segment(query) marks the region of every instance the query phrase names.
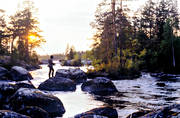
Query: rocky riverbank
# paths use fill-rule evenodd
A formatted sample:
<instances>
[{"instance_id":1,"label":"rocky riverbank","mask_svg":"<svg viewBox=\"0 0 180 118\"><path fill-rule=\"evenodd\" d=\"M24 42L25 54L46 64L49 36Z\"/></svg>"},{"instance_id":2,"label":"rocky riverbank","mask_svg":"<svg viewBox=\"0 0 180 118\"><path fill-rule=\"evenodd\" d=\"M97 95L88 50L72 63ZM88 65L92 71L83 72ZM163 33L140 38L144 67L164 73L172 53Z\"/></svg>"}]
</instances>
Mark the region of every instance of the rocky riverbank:
<instances>
[{"instance_id":1,"label":"rocky riverbank","mask_svg":"<svg viewBox=\"0 0 180 118\"><path fill-rule=\"evenodd\" d=\"M86 83L86 85L88 85L87 83L90 82L92 87L89 87L88 92L91 94L98 94L102 92L105 92L111 94L113 89L116 90L113 92L118 92L114 85L110 86L107 86L108 83L113 83L108 79L101 79L104 81L99 81L100 78L94 79L95 83L91 83L91 80L87 80L87 75L82 70L78 69L71 69L67 70L61 69L57 70L55 78L51 78L40 84L40 85L37 90L31 82L33 78L29 72L24 68L19 66L14 66L9 70L3 67L0 67L0 115L3 117L8 117L12 116L15 118L47 118L60 117L64 114L66 110L65 109L62 101L48 92L49 91L74 91L76 90L76 86L77 84ZM94 110L83 113L81 115L77 115L74 117L80 118L88 116L92 116L105 117L103 118L109 117L108 114L114 114L115 117L118 118L117 112L115 109L102 107L103 108L98 108ZM94 92L96 88L100 92ZM91 112L91 114L87 113ZM88 86L85 87L88 88ZM82 90L84 90L83 87ZM104 85L106 86L101 86Z\"/></svg>"},{"instance_id":2,"label":"rocky riverbank","mask_svg":"<svg viewBox=\"0 0 180 118\"><path fill-rule=\"evenodd\" d=\"M51 94L55 92L59 91L59 95L60 97L62 92L64 93L68 92L73 93L76 91L77 87L86 93L91 95L96 99L107 103L112 102L107 106L106 105L99 107L95 107L91 109L93 110L82 111L82 113L77 112L77 115L73 114L75 118L87 118L91 117L104 118L118 118L118 114L116 108L115 110L114 104L121 105L120 104L117 99L112 105L111 103L114 102L107 98L111 96L119 96L122 100L123 94L120 90L117 85L115 86L113 81L107 77L97 77L89 78L87 74L81 70L76 68L77 69L58 69L56 72L56 76L52 78L48 79L40 84L38 88L35 88L31 82L33 78L26 69L18 66L14 66L9 70L3 67L0 67L0 115L3 117L7 117L12 116L16 118L46 118L59 117L63 116L70 107L65 107L63 101L65 100ZM170 118L174 116L179 117L179 110L180 108L178 103L174 105L167 106L160 109L154 110L148 109L150 110L140 110L130 115L128 118L136 118L140 117L145 118L154 118L157 114L159 118L162 116L164 118L167 114ZM178 80L175 75L167 75L162 77L158 74L154 74L151 76L158 76L159 78L155 77L159 80L156 85L156 86L160 87L167 86L167 83L163 83L162 79L170 80L166 78L175 78ZM122 79L117 81L123 81Z\"/></svg>"},{"instance_id":3,"label":"rocky riverbank","mask_svg":"<svg viewBox=\"0 0 180 118\"><path fill-rule=\"evenodd\" d=\"M132 114L127 117L128 118L179 118L180 116L180 104L173 104L175 105L171 105L160 109L154 110L153 111L149 110L139 111Z\"/></svg>"},{"instance_id":4,"label":"rocky riverbank","mask_svg":"<svg viewBox=\"0 0 180 118\"><path fill-rule=\"evenodd\" d=\"M14 66L20 66L30 71L38 69L40 69L40 67L38 63L36 64L29 64L24 61L16 59L15 61L13 60L12 59L10 56L0 56L0 66L6 67L8 70L10 69Z\"/></svg>"}]
</instances>

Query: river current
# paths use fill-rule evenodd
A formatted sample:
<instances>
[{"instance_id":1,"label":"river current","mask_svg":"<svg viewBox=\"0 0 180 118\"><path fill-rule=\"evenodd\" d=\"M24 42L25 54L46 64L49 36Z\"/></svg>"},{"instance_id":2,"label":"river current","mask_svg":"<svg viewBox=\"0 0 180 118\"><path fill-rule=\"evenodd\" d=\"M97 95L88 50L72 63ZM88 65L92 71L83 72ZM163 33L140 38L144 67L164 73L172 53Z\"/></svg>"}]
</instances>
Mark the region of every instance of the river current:
<instances>
[{"instance_id":1,"label":"river current","mask_svg":"<svg viewBox=\"0 0 180 118\"><path fill-rule=\"evenodd\" d=\"M129 80L121 80L113 81L119 92L118 94L110 96L103 97L99 96L95 96L82 91L81 90L81 85L77 85L76 91L74 92L62 92L56 91L51 93L56 96L62 101L64 106L66 110L65 115L64 113L63 118L71 118L75 115L89 110L103 106L111 106L117 110L119 118L125 118L130 114L137 111L142 110L149 110L156 109L169 105L176 103L180 103L180 77L175 78L170 81L164 81L158 78L156 78L149 75L151 74L146 73L142 73L142 75L140 78ZM39 84L48 79L48 69L47 65L41 65L42 69L35 70L30 72L32 74L33 78L32 83L38 88ZM62 66L57 62L54 68L56 73L57 68L58 69L66 69L71 68ZM86 67L81 67L82 70L86 71Z\"/></svg>"}]
</instances>

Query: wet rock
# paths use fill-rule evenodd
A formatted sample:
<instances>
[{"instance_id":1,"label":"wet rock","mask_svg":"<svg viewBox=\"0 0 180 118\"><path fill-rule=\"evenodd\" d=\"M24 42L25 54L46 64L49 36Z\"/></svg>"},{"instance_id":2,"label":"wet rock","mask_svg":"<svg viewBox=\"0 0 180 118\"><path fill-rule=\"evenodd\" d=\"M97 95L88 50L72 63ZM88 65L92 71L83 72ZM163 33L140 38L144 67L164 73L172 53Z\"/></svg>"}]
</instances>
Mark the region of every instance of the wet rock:
<instances>
[{"instance_id":1,"label":"wet rock","mask_svg":"<svg viewBox=\"0 0 180 118\"><path fill-rule=\"evenodd\" d=\"M17 112L28 116L30 116L32 118L50 118L48 112L44 110L41 108L34 106L28 106L24 108L23 108Z\"/></svg>"},{"instance_id":2,"label":"wet rock","mask_svg":"<svg viewBox=\"0 0 180 118\"><path fill-rule=\"evenodd\" d=\"M39 85L38 89L42 90L53 91L75 91L76 89L76 84L70 79L62 77L54 77L56 78L51 78L47 80Z\"/></svg>"},{"instance_id":3,"label":"wet rock","mask_svg":"<svg viewBox=\"0 0 180 118\"><path fill-rule=\"evenodd\" d=\"M118 92L118 91L115 86L110 79L103 77L98 77L94 79L86 82L82 84L81 88L83 92L84 91L94 94L99 95L110 95L116 92Z\"/></svg>"},{"instance_id":4,"label":"wet rock","mask_svg":"<svg viewBox=\"0 0 180 118\"><path fill-rule=\"evenodd\" d=\"M29 80L33 79L29 72L24 68L23 68L19 66L14 66L13 68L12 66L11 72L12 80L16 81L20 81Z\"/></svg>"},{"instance_id":5,"label":"wet rock","mask_svg":"<svg viewBox=\"0 0 180 118\"><path fill-rule=\"evenodd\" d=\"M87 76L86 76L85 72L78 68L76 69L67 69L69 70L65 69L58 69L56 73L56 76L54 77L62 77L69 78L76 82L77 83L82 83L86 81L87 80Z\"/></svg>"},{"instance_id":6,"label":"wet rock","mask_svg":"<svg viewBox=\"0 0 180 118\"><path fill-rule=\"evenodd\" d=\"M86 81L87 80L87 76L86 76L85 72L78 68L76 69L69 69L71 77L69 78L75 81L77 83L82 83Z\"/></svg>"},{"instance_id":7,"label":"wet rock","mask_svg":"<svg viewBox=\"0 0 180 118\"><path fill-rule=\"evenodd\" d=\"M108 118L108 117L97 115L89 114L91 115L88 114L86 114L80 117L77 118ZM75 118L76 118L76 117L75 116Z\"/></svg>"},{"instance_id":8,"label":"wet rock","mask_svg":"<svg viewBox=\"0 0 180 118\"><path fill-rule=\"evenodd\" d=\"M4 109L4 108L8 109L9 108L7 104L8 102L8 100L17 90L18 89L17 86L14 85L7 82L2 82L1 80L0 85L0 109Z\"/></svg>"},{"instance_id":9,"label":"wet rock","mask_svg":"<svg viewBox=\"0 0 180 118\"><path fill-rule=\"evenodd\" d=\"M147 114L151 111L148 110L144 110L140 111L130 114L127 118L138 118Z\"/></svg>"},{"instance_id":10,"label":"wet rock","mask_svg":"<svg viewBox=\"0 0 180 118\"><path fill-rule=\"evenodd\" d=\"M0 118L31 118L28 116L26 116L12 111L4 110L0 110Z\"/></svg>"},{"instance_id":11,"label":"wet rock","mask_svg":"<svg viewBox=\"0 0 180 118\"><path fill-rule=\"evenodd\" d=\"M172 74L158 73L151 73L150 75L154 77L160 78L163 79L167 79L176 77L177 75Z\"/></svg>"},{"instance_id":12,"label":"wet rock","mask_svg":"<svg viewBox=\"0 0 180 118\"><path fill-rule=\"evenodd\" d=\"M61 101L56 97L49 94L36 89L22 88L21 88L9 99L10 107L13 109L11 110L17 111L25 107L26 106L36 106L41 108L48 112L51 117L55 117L60 116L65 113L65 110L63 105Z\"/></svg>"},{"instance_id":13,"label":"wet rock","mask_svg":"<svg viewBox=\"0 0 180 118\"><path fill-rule=\"evenodd\" d=\"M15 84L19 90L20 87L21 88L31 88L35 89L34 85L31 83L27 81L19 81L21 82L16 82L16 84Z\"/></svg>"},{"instance_id":14,"label":"wet rock","mask_svg":"<svg viewBox=\"0 0 180 118\"><path fill-rule=\"evenodd\" d=\"M0 67L0 80L9 80L9 76L10 78L8 70L3 67Z\"/></svg>"},{"instance_id":15,"label":"wet rock","mask_svg":"<svg viewBox=\"0 0 180 118\"><path fill-rule=\"evenodd\" d=\"M70 78L70 73L68 69L58 69L56 72L56 73L55 77L59 77Z\"/></svg>"},{"instance_id":16,"label":"wet rock","mask_svg":"<svg viewBox=\"0 0 180 118\"><path fill-rule=\"evenodd\" d=\"M41 69L41 66L39 65L30 65L26 67L25 67L28 71L32 71L37 69Z\"/></svg>"},{"instance_id":17,"label":"wet rock","mask_svg":"<svg viewBox=\"0 0 180 118\"><path fill-rule=\"evenodd\" d=\"M153 111L139 118L179 118L180 116L180 104L175 104L170 106L154 111Z\"/></svg>"},{"instance_id":18,"label":"wet rock","mask_svg":"<svg viewBox=\"0 0 180 118\"><path fill-rule=\"evenodd\" d=\"M164 83L157 83L156 85L160 87L163 87L167 85Z\"/></svg>"},{"instance_id":19,"label":"wet rock","mask_svg":"<svg viewBox=\"0 0 180 118\"><path fill-rule=\"evenodd\" d=\"M99 108L93 109L84 113L79 114L74 117L77 118L94 118L94 116L97 116L97 118L118 118L118 114L116 110L112 108L108 107L103 107L105 108Z\"/></svg>"}]
</instances>

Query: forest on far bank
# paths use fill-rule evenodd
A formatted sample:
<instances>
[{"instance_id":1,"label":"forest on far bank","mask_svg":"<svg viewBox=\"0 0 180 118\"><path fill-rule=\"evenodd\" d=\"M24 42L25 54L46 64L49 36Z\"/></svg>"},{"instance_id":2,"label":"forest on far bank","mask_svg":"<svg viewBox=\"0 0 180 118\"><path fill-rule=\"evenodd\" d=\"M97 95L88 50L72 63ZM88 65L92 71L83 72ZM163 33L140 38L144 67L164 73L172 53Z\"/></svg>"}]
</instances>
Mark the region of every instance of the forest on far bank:
<instances>
[{"instance_id":1,"label":"forest on far bank","mask_svg":"<svg viewBox=\"0 0 180 118\"><path fill-rule=\"evenodd\" d=\"M148 0L139 10L134 13L133 17L129 17L130 9L128 6L122 6L119 0L116 1L114 0L108 2L107 0L103 0L98 6L95 15L95 20L91 24L94 29L96 29L96 33L93 37L94 42L92 50L87 52L87 55L89 55L89 59L93 60L93 64L95 68L95 71L106 72L115 75L132 75L137 72L142 71L158 72L175 73L180 73L180 47L179 16L179 12L177 4L177 0L158 0L160 1L152 0Z\"/></svg>"},{"instance_id":2,"label":"forest on far bank","mask_svg":"<svg viewBox=\"0 0 180 118\"><path fill-rule=\"evenodd\" d=\"M138 11L134 12L134 15L130 17L128 13L132 13L131 9L126 6L121 6L120 0L110 0L112 1L103 0L98 6L95 15L95 20L90 25L97 31L92 38L94 42L92 46L92 50L84 52L77 52L74 47L68 45L64 55L63 53L61 56L62 60L75 60L79 62L80 59L92 60L92 64L94 67L96 72L105 72L111 75L130 75L130 76L138 73L141 71L155 72L176 73L180 73L180 40L179 13L177 4L177 0L162 0L158 1L152 0L148 0L144 5L140 7Z\"/></svg>"}]
</instances>

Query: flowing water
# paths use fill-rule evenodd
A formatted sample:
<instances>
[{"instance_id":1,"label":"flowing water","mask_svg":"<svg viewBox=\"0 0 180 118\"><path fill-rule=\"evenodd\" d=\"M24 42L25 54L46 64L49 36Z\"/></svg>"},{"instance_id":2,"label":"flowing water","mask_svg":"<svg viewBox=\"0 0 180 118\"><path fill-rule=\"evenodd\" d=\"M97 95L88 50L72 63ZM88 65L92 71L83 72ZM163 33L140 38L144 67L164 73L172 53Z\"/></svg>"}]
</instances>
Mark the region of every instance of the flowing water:
<instances>
[{"instance_id":1,"label":"flowing water","mask_svg":"<svg viewBox=\"0 0 180 118\"><path fill-rule=\"evenodd\" d=\"M141 78L130 80L121 80L113 81L119 92L115 95L103 97L101 96L97 96L91 95L82 91L81 90L81 85L77 85L77 88L75 92L62 92L56 91L51 93L59 98L63 103L66 110L65 115L64 113L63 118L68 118L72 117L77 114L96 108L103 106L113 106L118 112L119 118L124 118L126 117L130 114L136 111L141 110L157 109L162 107L176 103L180 103L180 78L175 78L170 81L164 81L160 79L153 77L146 73L143 73ZM47 65L42 65L42 69L36 70L31 72L31 73L34 78L35 79L31 82L37 87L44 81L48 78L48 69ZM55 70L65 68L70 68L68 67L63 67L58 63L54 66ZM82 71L86 69L86 67L81 67Z\"/></svg>"}]
</instances>

